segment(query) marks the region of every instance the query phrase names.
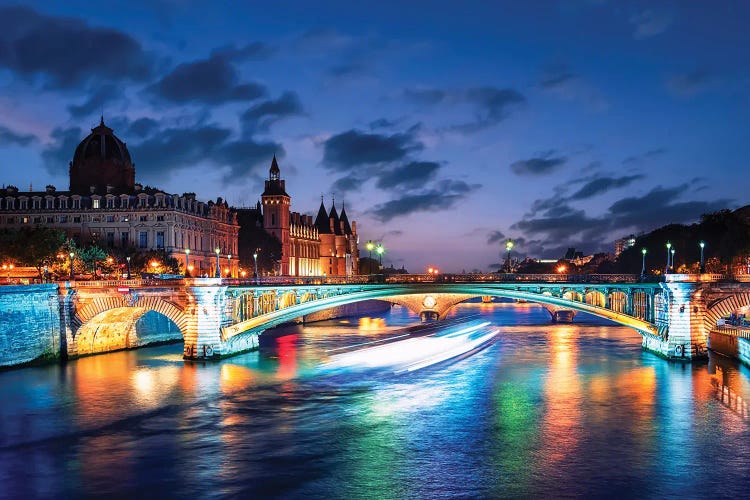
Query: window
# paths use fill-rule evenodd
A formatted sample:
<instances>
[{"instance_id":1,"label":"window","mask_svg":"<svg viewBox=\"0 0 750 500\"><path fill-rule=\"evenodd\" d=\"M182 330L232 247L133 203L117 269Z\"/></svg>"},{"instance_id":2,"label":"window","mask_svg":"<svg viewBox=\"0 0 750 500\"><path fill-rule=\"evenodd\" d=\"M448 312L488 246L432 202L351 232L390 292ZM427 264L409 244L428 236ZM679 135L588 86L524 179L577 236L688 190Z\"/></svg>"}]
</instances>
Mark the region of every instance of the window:
<instances>
[{"instance_id":1,"label":"window","mask_svg":"<svg viewBox=\"0 0 750 500\"><path fill-rule=\"evenodd\" d=\"M156 220L159 221L164 221L164 215L157 215Z\"/></svg>"},{"instance_id":2,"label":"window","mask_svg":"<svg viewBox=\"0 0 750 500\"><path fill-rule=\"evenodd\" d=\"M129 233L127 232L121 232L121 246L124 247L128 247L129 245Z\"/></svg>"},{"instance_id":3,"label":"window","mask_svg":"<svg viewBox=\"0 0 750 500\"><path fill-rule=\"evenodd\" d=\"M73 199L73 209L80 209L80 199Z\"/></svg>"},{"instance_id":4,"label":"window","mask_svg":"<svg viewBox=\"0 0 750 500\"><path fill-rule=\"evenodd\" d=\"M147 248L148 244L148 233L144 231L140 232L139 233L139 247L142 248Z\"/></svg>"},{"instance_id":5,"label":"window","mask_svg":"<svg viewBox=\"0 0 750 500\"><path fill-rule=\"evenodd\" d=\"M276 222L275 214L271 214L271 226L275 226Z\"/></svg>"},{"instance_id":6,"label":"window","mask_svg":"<svg viewBox=\"0 0 750 500\"><path fill-rule=\"evenodd\" d=\"M145 215L140 215L139 217L139 221L142 222L148 221L147 220L147 216Z\"/></svg>"},{"instance_id":7,"label":"window","mask_svg":"<svg viewBox=\"0 0 750 500\"><path fill-rule=\"evenodd\" d=\"M41 200L37 199L32 199L32 209L37 209L41 208Z\"/></svg>"},{"instance_id":8,"label":"window","mask_svg":"<svg viewBox=\"0 0 750 500\"><path fill-rule=\"evenodd\" d=\"M162 231L160 231L156 233L156 245L157 249L163 249L164 247L164 234L166 234Z\"/></svg>"},{"instance_id":9,"label":"window","mask_svg":"<svg viewBox=\"0 0 750 500\"><path fill-rule=\"evenodd\" d=\"M68 200L66 199L61 199L59 204L60 208L67 209L68 207Z\"/></svg>"},{"instance_id":10,"label":"window","mask_svg":"<svg viewBox=\"0 0 750 500\"><path fill-rule=\"evenodd\" d=\"M46 219L46 221L49 225L50 224L54 223L54 217L50 216L49 215Z\"/></svg>"},{"instance_id":11,"label":"window","mask_svg":"<svg viewBox=\"0 0 750 500\"><path fill-rule=\"evenodd\" d=\"M111 248L112 247L114 247L114 239L115 235L114 232L107 232L106 235L107 246Z\"/></svg>"},{"instance_id":12,"label":"window","mask_svg":"<svg viewBox=\"0 0 750 500\"><path fill-rule=\"evenodd\" d=\"M100 207L100 199L93 199L92 202L92 208L95 209L99 209Z\"/></svg>"},{"instance_id":13,"label":"window","mask_svg":"<svg viewBox=\"0 0 750 500\"><path fill-rule=\"evenodd\" d=\"M108 198L107 201L107 208L114 208L115 204L113 203L115 202L114 198Z\"/></svg>"},{"instance_id":14,"label":"window","mask_svg":"<svg viewBox=\"0 0 750 500\"><path fill-rule=\"evenodd\" d=\"M24 217L21 218L22 223L24 224L28 224L29 220L29 218L24 216Z\"/></svg>"},{"instance_id":15,"label":"window","mask_svg":"<svg viewBox=\"0 0 750 500\"><path fill-rule=\"evenodd\" d=\"M113 215L107 215L106 218L106 222L114 222L115 220L115 216Z\"/></svg>"},{"instance_id":16,"label":"window","mask_svg":"<svg viewBox=\"0 0 750 500\"><path fill-rule=\"evenodd\" d=\"M54 207L54 199L52 198L47 198L46 201L46 208L49 209L53 209Z\"/></svg>"},{"instance_id":17,"label":"window","mask_svg":"<svg viewBox=\"0 0 750 500\"><path fill-rule=\"evenodd\" d=\"M121 221L124 222L128 222L129 220L129 216L125 215L121 217Z\"/></svg>"},{"instance_id":18,"label":"window","mask_svg":"<svg viewBox=\"0 0 750 500\"><path fill-rule=\"evenodd\" d=\"M81 216L74 216L73 219L73 223L80 223L81 221Z\"/></svg>"},{"instance_id":19,"label":"window","mask_svg":"<svg viewBox=\"0 0 750 500\"><path fill-rule=\"evenodd\" d=\"M34 218L33 220L35 224L41 224L42 222L42 217L37 217L39 216L35 217Z\"/></svg>"},{"instance_id":20,"label":"window","mask_svg":"<svg viewBox=\"0 0 750 500\"><path fill-rule=\"evenodd\" d=\"M67 216L64 215L59 217L59 222L62 223L67 223L68 221L68 216Z\"/></svg>"}]
</instances>

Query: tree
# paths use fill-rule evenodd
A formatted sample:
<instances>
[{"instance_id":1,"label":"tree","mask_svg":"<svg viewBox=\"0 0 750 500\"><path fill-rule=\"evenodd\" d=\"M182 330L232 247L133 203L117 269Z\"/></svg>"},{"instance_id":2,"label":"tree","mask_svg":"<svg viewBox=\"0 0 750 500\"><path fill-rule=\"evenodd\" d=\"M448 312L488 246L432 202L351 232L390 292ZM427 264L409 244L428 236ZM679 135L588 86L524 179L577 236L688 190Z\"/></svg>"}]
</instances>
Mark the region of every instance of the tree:
<instances>
[{"instance_id":1,"label":"tree","mask_svg":"<svg viewBox=\"0 0 750 500\"><path fill-rule=\"evenodd\" d=\"M107 258L107 254L100 246L92 245L80 251L79 256L82 261L87 264L91 266L92 273L95 278L96 276L97 266L97 262L102 262Z\"/></svg>"},{"instance_id":2,"label":"tree","mask_svg":"<svg viewBox=\"0 0 750 500\"><path fill-rule=\"evenodd\" d=\"M14 233L7 233L3 234L4 242L9 244L6 251L10 258L17 260L20 264L36 268L40 279L45 279L42 271L45 267L53 264L58 253L65 243L65 236L64 232L43 226L25 227Z\"/></svg>"}]
</instances>

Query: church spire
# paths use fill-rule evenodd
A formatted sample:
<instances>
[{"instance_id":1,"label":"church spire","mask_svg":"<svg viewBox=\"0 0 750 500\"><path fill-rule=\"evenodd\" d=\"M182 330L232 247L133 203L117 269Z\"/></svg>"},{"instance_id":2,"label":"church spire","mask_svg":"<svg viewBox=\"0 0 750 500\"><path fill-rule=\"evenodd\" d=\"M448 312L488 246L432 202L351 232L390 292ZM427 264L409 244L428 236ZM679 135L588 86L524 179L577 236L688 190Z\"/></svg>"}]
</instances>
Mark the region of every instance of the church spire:
<instances>
[{"instance_id":1,"label":"church spire","mask_svg":"<svg viewBox=\"0 0 750 500\"><path fill-rule=\"evenodd\" d=\"M270 180L279 180L280 178L280 171L277 160L275 154L274 154L269 172L269 176Z\"/></svg>"}]
</instances>

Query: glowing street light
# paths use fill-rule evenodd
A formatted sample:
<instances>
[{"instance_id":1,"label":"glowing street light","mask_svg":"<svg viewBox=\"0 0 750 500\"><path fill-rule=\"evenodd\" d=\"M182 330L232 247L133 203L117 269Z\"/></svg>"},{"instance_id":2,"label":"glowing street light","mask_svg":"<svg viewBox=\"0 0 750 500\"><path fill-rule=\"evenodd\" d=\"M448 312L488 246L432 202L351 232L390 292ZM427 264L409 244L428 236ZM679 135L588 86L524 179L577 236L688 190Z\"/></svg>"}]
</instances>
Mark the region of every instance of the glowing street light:
<instances>
[{"instance_id":1,"label":"glowing street light","mask_svg":"<svg viewBox=\"0 0 750 500\"><path fill-rule=\"evenodd\" d=\"M669 241L666 243L667 255L667 263L665 271L665 274L669 273L670 267L670 250L672 245Z\"/></svg>"},{"instance_id":2,"label":"glowing street light","mask_svg":"<svg viewBox=\"0 0 750 500\"><path fill-rule=\"evenodd\" d=\"M219 260L220 254L220 248L216 247L214 251L215 251L216 257L216 261L215 278L221 278L221 273Z\"/></svg>"},{"instance_id":3,"label":"glowing street light","mask_svg":"<svg viewBox=\"0 0 750 500\"><path fill-rule=\"evenodd\" d=\"M185 268L186 272L185 274L187 278L191 275L190 271L191 267L189 263L190 248L186 248L185 251L186 259L186 263Z\"/></svg>"},{"instance_id":4,"label":"glowing street light","mask_svg":"<svg viewBox=\"0 0 750 500\"><path fill-rule=\"evenodd\" d=\"M227 268L226 273L230 278L231 276L231 262L232 254L228 254L227 256L228 262L228 270Z\"/></svg>"},{"instance_id":5,"label":"glowing street light","mask_svg":"<svg viewBox=\"0 0 750 500\"><path fill-rule=\"evenodd\" d=\"M370 240L368 240L366 244L366 249L368 250L369 254L369 269L371 275L372 273L371 265L372 257L372 251L375 247L375 244Z\"/></svg>"},{"instance_id":6,"label":"glowing street light","mask_svg":"<svg viewBox=\"0 0 750 500\"><path fill-rule=\"evenodd\" d=\"M131 257L129 256L126 257L127 269L127 273L126 277L128 280L131 279L131 272L130 265Z\"/></svg>"},{"instance_id":7,"label":"glowing street light","mask_svg":"<svg viewBox=\"0 0 750 500\"><path fill-rule=\"evenodd\" d=\"M69 254L70 272L70 281L73 281L74 279L73 260L75 255L74 252L70 252Z\"/></svg>"},{"instance_id":8,"label":"glowing street light","mask_svg":"<svg viewBox=\"0 0 750 500\"><path fill-rule=\"evenodd\" d=\"M647 252L647 250L644 246L641 251L642 255L642 266L641 275L642 277L645 276L646 272L645 265L645 260Z\"/></svg>"},{"instance_id":9,"label":"glowing street light","mask_svg":"<svg viewBox=\"0 0 750 500\"><path fill-rule=\"evenodd\" d=\"M511 260L510 262L511 253L514 243L513 241L509 239L506 243L505 246L507 253L507 268L508 272L510 272L512 268L511 267Z\"/></svg>"},{"instance_id":10,"label":"glowing street light","mask_svg":"<svg viewBox=\"0 0 750 500\"><path fill-rule=\"evenodd\" d=\"M383 254L385 250L382 244L378 242L377 248L376 246L375 250L379 257L379 266L382 270L382 254Z\"/></svg>"},{"instance_id":11,"label":"glowing street light","mask_svg":"<svg viewBox=\"0 0 750 500\"><path fill-rule=\"evenodd\" d=\"M258 255L257 251L253 253L254 265L254 272L253 277L256 278L257 278L258 274L257 273L257 259Z\"/></svg>"},{"instance_id":12,"label":"glowing street light","mask_svg":"<svg viewBox=\"0 0 750 500\"><path fill-rule=\"evenodd\" d=\"M671 261L672 271L674 272L676 266L675 265L675 258L674 260L676 250L674 249L676 248L672 248L671 251Z\"/></svg>"},{"instance_id":13,"label":"glowing street light","mask_svg":"<svg viewBox=\"0 0 750 500\"><path fill-rule=\"evenodd\" d=\"M705 273L704 251L705 244L704 240L699 242L700 252L700 272L701 274Z\"/></svg>"},{"instance_id":14,"label":"glowing street light","mask_svg":"<svg viewBox=\"0 0 750 500\"><path fill-rule=\"evenodd\" d=\"M556 271L560 274L561 274L565 273L566 269L567 269L565 265L561 264L556 269Z\"/></svg>"}]
</instances>

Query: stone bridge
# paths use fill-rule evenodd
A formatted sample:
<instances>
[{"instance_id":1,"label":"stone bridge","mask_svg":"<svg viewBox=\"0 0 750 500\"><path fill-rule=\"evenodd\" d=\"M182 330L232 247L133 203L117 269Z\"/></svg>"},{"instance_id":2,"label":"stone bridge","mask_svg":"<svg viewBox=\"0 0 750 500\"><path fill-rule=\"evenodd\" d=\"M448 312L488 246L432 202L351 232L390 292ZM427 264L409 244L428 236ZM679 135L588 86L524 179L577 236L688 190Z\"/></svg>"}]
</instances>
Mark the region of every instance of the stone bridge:
<instances>
[{"instance_id":1,"label":"stone bridge","mask_svg":"<svg viewBox=\"0 0 750 500\"><path fill-rule=\"evenodd\" d=\"M403 275L388 278L361 276L353 279L333 278L279 278L252 280L201 279L166 281L70 282L22 287L0 287L0 332L11 332L20 328L14 308L35 307L51 320L60 338L49 348L65 358L138 346L136 323L147 311L154 311L170 319L183 334L185 359L212 359L237 354L257 347L259 335L266 329L323 310L366 300L383 300L404 305L424 318L442 319L454 305L474 297L503 297L539 303L547 307L554 319L563 311L586 312L632 328L643 336L643 347L669 359L690 359L706 355L707 338L719 318L750 305L750 278L710 275L668 275L660 280L644 281L633 275L486 275ZM22 293L40 296L21 300L17 295ZM44 330L38 323L28 325L32 329ZM7 363L0 351L0 365Z\"/></svg>"}]
</instances>

